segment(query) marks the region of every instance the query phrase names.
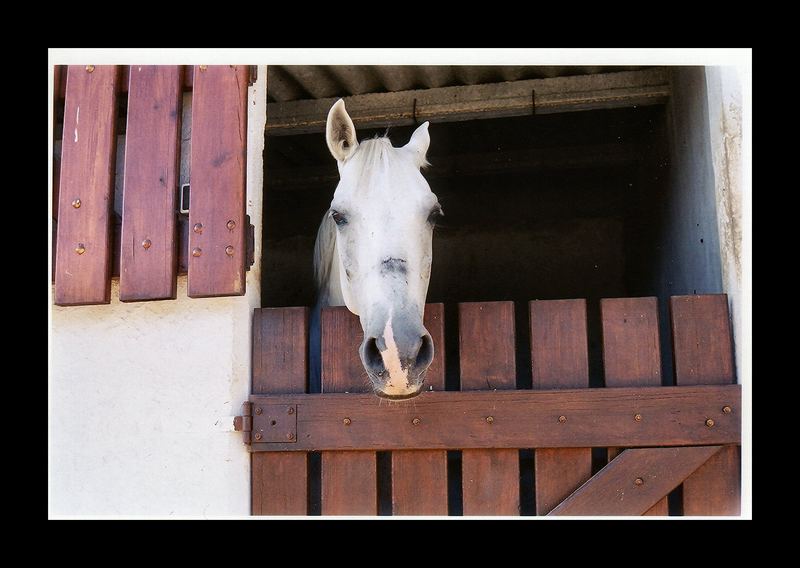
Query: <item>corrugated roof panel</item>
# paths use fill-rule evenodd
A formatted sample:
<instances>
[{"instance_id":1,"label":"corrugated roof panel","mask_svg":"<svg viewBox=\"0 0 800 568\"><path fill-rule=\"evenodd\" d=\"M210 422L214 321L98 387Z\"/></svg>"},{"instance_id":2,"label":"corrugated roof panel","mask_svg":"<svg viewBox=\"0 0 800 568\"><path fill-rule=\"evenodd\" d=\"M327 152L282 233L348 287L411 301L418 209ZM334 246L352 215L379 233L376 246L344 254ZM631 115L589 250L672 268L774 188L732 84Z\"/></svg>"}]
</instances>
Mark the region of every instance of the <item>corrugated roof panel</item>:
<instances>
[{"instance_id":1,"label":"corrugated roof panel","mask_svg":"<svg viewBox=\"0 0 800 568\"><path fill-rule=\"evenodd\" d=\"M642 69L647 66L465 66L443 65L415 66L366 66L352 65L318 66L277 65L268 67L268 80L267 85L269 102L286 102L296 100L340 97L379 92L393 92L417 89L481 84L508 81L536 79Z\"/></svg>"}]
</instances>

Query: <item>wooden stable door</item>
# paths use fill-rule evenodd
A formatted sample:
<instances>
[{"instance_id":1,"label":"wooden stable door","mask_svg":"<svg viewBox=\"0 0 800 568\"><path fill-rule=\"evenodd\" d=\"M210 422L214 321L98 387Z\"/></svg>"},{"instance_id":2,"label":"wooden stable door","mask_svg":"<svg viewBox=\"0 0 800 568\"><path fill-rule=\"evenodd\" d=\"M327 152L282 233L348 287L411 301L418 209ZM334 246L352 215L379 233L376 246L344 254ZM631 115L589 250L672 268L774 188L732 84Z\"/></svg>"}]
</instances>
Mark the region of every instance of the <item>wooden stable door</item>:
<instances>
[{"instance_id":1,"label":"wooden stable door","mask_svg":"<svg viewBox=\"0 0 800 568\"><path fill-rule=\"evenodd\" d=\"M534 493L536 515L668 515L666 496L683 483L683 501L673 513L691 515L739 515L741 388L733 383L731 337L725 295L672 297L670 307L677 386L661 386L658 314L656 298L605 299L601 309L606 388L588 389L588 348L585 300L532 301L529 306L532 389L516 389L514 306L511 302L462 303L457 314L460 391L445 391L444 309L440 303L426 306L425 324L438 348L422 395L408 401L387 403L369 392L356 348L362 337L358 318L342 307L322 310L322 394L307 394L308 308L262 308L254 313L253 393L238 424L252 453L252 510L255 515L304 515L316 510L324 515L445 515L455 510L467 515L520 515L522 491ZM598 471L592 471L592 447L607 448L608 463ZM520 458L520 450L534 450L534 464ZM535 487L521 487L528 473L534 473Z\"/></svg>"}]
</instances>

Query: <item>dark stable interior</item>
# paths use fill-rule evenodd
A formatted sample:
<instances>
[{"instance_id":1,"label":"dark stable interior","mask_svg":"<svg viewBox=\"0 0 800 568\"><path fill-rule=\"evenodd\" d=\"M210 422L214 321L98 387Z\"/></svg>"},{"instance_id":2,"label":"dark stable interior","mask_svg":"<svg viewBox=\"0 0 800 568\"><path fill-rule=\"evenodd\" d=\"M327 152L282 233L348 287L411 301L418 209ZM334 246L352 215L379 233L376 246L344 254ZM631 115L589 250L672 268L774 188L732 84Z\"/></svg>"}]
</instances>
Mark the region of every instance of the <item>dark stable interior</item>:
<instances>
[{"instance_id":1,"label":"dark stable interior","mask_svg":"<svg viewBox=\"0 0 800 568\"><path fill-rule=\"evenodd\" d=\"M515 302L517 336L520 341L517 357L518 386L530 385L530 356L526 347L528 300L586 298L589 315L592 386L603 386L599 330L599 298L655 295L657 239L667 162L663 105L632 108L431 124L428 158L432 165L423 172L446 213L434 235L433 267L427 301L446 303L446 324L457 320L457 302L508 300ZM314 303L313 248L319 223L330 203L338 180L337 166L328 151L323 133L268 137L265 150L265 169L262 306L310 306ZM458 388L457 345L448 341L448 388ZM395 147L406 143L415 127L390 128L388 134ZM385 134L386 129L358 131L359 139Z\"/></svg>"},{"instance_id":2,"label":"dark stable interior","mask_svg":"<svg viewBox=\"0 0 800 568\"><path fill-rule=\"evenodd\" d=\"M445 303L447 390L459 389L457 307L458 302L510 300L515 303L517 348L517 387L531 388L528 311L529 300L583 298L587 300L591 387L603 387L602 348L599 299L657 295L659 232L665 206L668 163L665 106L659 105L617 109L430 124L429 166L424 172L446 215L434 234L432 272L427 301ZM337 167L327 148L323 133L266 137L265 163L262 307L313 305L315 294L313 279L313 249L319 222L330 204L338 179ZM532 450L520 450L522 514L532 514ZM414 126L390 128L388 134L395 147L407 143ZM460 454L451 451L451 491L459 492ZM386 129L358 130L359 140L386 133ZM663 352L665 381L671 385L670 353ZM379 455L379 476L390 470L387 454ZM605 463L604 451L598 449L595 470ZM386 491L382 491L382 510L386 512ZM316 488L310 486L313 512L315 499Z\"/></svg>"}]
</instances>

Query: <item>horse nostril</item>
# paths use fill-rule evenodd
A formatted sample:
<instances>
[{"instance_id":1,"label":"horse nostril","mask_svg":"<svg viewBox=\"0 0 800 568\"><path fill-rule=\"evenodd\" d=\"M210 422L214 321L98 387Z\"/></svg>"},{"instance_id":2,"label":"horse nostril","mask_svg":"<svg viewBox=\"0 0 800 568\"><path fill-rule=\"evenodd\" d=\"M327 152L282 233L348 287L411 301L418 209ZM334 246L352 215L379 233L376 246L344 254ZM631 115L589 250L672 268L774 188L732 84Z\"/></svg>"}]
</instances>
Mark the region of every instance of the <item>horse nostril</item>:
<instances>
[{"instance_id":1,"label":"horse nostril","mask_svg":"<svg viewBox=\"0 0 800 568\"><path fill-rule=\"evenodd\" d=\"M421 338L422 342L415 361L415 367L419 370L425 370L431 363L434 356L434 351L433 342L431 336L427 333Z\"/></svg>"},{"instance_id":2,"label":"horse nostril","mask_svg":"<svg viewBox=\"0 0 800 568\"><path fill-rule=\"evenodd\" d=\"M377 345L377 341L375 337L370 337L364 343L362 349L362 356L364 365L368 370L378 374L382 373L385 369L381 355Z\"/></svg>"}]
</instances>

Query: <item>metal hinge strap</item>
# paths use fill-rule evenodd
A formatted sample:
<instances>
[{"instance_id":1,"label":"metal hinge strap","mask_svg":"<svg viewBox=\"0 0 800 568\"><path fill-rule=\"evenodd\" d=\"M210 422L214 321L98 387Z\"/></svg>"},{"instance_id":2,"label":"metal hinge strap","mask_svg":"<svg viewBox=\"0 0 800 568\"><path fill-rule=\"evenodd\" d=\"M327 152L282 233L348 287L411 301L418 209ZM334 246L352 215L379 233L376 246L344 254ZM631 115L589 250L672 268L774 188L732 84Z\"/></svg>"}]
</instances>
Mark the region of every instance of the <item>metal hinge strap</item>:
<instances>
[{"instance_id":1,"label":"metal hinge strap","mask_svg":"<svg viewBox=\"0 0 800 568\"><path fill-rule=\"evenodd\" d=\"M234 417L234 431L241 431L243 435L243 442L248 445L251 443L252 421L252 403L246 400L242 405L242 415Z\"/></svg>"}]
</instances>

